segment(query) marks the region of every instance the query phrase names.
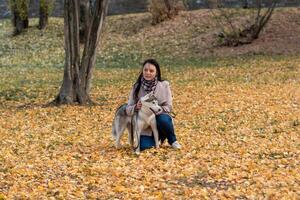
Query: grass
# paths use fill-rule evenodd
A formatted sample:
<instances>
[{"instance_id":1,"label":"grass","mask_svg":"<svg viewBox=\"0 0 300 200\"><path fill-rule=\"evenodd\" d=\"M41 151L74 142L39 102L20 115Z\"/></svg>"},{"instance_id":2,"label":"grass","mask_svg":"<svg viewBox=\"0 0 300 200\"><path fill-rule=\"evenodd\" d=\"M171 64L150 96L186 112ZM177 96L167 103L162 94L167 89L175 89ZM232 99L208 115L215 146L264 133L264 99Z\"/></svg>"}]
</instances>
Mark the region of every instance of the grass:
<instances>
[{"instance_id":1,"label":"grass","mask_svg":"<svg viewBox=\"0 0 300 200\"><path fill-rule=\"evenodd\" d=\"M289 41L275 41L271 44L263 42L271 37L276 38L276 34L283 34L277 31L287 29L287 33L280 36L286 40L293 37L297 42L296 36L298 29L291 32L288 27L295 26L299 11L291 8L281 8L274 14L274 19L271 23L261 35L262 41L258 40L252 45L247 45L248 51L243 50L245 47L229 48L219 48L212 45L215 39L213 35L218 31L218 27L213 19L210 12L206 10L188 12L184 12L173 21L167 21L161 24L155 26L151 26L151 16L147 13L112 16L108 17L104 27L103 34L98 53L96 62L98 67L103 68L127 68L138 67L143 60L150 57L158 59L162 65L170 67L193 66L199 67L218 66L218 61L231 65L241 60L250 61L254 58L260 57L270 59L276 59L285 58L290 55L297 56L298 49L292 50L289 55L283 52L278 54L277 49L288 49L285 44L289 44ZM0 50L0 66L5 66L10 67L16 65L26 67L30 66L43 67L63 67L64 57L63 20L58 18L51 18L47 29L43 31L38 30L36 27L38 23L37 19L30 19L30 27L22 36L11 38L12 29L10 20L1 20L0 39L1 39ZM281 15L285 15L289 21L283 21ZM273 50L263 45L275 46ZM277 43L285 45L281 47ZM244 13L239 13L242 17Z\"/></svg>"}]
</instances>

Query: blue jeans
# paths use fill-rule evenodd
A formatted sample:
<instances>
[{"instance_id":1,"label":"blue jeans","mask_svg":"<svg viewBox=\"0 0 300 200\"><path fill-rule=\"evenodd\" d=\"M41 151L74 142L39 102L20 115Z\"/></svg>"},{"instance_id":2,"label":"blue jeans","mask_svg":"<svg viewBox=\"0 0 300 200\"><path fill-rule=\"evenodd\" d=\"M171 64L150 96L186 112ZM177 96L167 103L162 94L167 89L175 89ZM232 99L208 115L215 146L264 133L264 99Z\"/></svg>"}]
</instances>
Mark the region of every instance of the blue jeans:
<instances>
[{"instance_id":1,"label":"blue jeans","mask_svg":"<svg viewBox=\"0 0 300 200\"><path fill-rule=\"evenodd\" d=\"M157 127L159 134L159 139L161 142L162 144L167 138L167 140L170 145L177 140L176 137L173 124L172 119L168 114L160 114L162 115L157 115L156 118ZM140 149L141 151L146 149L151 148L155 146L154 136L147 136L141 135L140 140Z\"/></svg>"}]
</instances>

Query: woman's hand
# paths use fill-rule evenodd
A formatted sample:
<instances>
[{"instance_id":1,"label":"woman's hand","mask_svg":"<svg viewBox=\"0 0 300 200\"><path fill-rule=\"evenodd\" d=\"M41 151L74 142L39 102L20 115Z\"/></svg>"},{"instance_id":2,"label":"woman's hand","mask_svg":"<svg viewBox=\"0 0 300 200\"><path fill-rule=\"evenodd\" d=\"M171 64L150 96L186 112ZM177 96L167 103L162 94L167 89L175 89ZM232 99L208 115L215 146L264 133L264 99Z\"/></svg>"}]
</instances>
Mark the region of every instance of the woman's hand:
<instances>
[{"instance_id":1,"label":"woman's hand","mask_svg":"<svg viewBox=\"0 0 300 200\"><path fill-rule=\"evenodd\" d=\"M142 106L142 104L140 100L139 100L136 105L135 108L135 110L140 110Z\"/></svg>"}]
</instances>

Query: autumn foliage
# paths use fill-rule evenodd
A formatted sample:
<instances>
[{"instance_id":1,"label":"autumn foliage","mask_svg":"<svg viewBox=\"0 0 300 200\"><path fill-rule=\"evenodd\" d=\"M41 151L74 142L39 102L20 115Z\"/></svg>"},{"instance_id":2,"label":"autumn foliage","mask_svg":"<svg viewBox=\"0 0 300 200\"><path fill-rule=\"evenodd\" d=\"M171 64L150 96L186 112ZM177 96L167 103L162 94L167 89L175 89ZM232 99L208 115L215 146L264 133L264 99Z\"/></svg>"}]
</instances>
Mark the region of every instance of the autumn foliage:
<instances>
[{"instance_id":1,"label":"autumn foliage","mask_svg":"<svg viewBox=\"0 0 300 200\"><path fill-rule=\"evenodd\" d=\"M179 11L184 10L185 10L185 6L182 0L149 0L149 4L148 9L152 16L152 24L157 24L168 19L171 19L178 15Z\"/></svg>"},{"instance_id":2,"label":"autumn foliage","mask_svg":"<svg viewBox=\"0 0 300 200\"><path fill-rule=\"evenodd\" d=\"M114 147L111 135L111 125L115 110L122 103L126 102L131 88L141 68L133 66L126 68L124 56L128 49L135 53L134 46L129 46L126 40L116 33L117 27L107 26L110 34L103 43L107 66L101 60L96 63L90 97L98 104L94 106L66 106L54 107L47 105L57 93L62 80L64 55L62 32L57 31L63 27L62 21L50 19L49 28L44 31L42 36L27 31L23 37L6 38L11 29L1 23L0 36L0 65L0 199L177 199L298 199L300 175L299 171L300 111L300 60L298 55L245 55L235 58L199 59L195 62L180 51L186 62L176 65L177 54L163 54L163 49L159 49L158 61L162 62L162 76L169 80L173 92L176 134L183 148L176 152L166 143L159 149L149 149L136 156L128 144L126 135L122 140L123 147L119 150ZM156 40L164 30L154 32L152 28L147 28L150 32L144 42L161 42ZM134 43L146 55L154 54L151 48L143 48ZM168 40L170 47L185 49L181 44ZM141 35L125 35L129 41L133 37L140 40ZM172 57L176 62L169 64L164 61ZM114 66L112 61L119 62L119 66Z\"/></svg>"},{"instance_id":3,"label":"autumn foliage","mask_svg":"<svg viewBox=\"0 0 300 200\"><path fill-rule=\"evenodd\" d=\"M25 80L19 87L20 93L13 93L18 87L1 89L0 128L1 143L0 160L0 195L8 199L41 198L81 199L85 198L104 199L116 198L121 199L172 199L185 198L189 199L210 198L221 199L250 198L296 199L299 176L299 142L300 122L299 59L270 61L256 60L233 67L222 67L222 62L218 68L195 68L175 69L169 71L165 68L162 73L170 80L173 91L175 111L177 115L175 122L176 132L184 149L175 152L166 143L159 148L145 151L137 158L124 137L122 141L124 145L120 150L115 149L111 136L111 125L115 108L126 101L131 86L138 69L125 70L120 74L120 69L96 70L94 80L96 84L92 95L101 105L89 107L73 106L50 107L44 106L56 92L60 78L57 74L62 70L30 68L20 71L13 67L8 73L1 68L1 88L21 77Z\"/></svg>"}]
</instances>

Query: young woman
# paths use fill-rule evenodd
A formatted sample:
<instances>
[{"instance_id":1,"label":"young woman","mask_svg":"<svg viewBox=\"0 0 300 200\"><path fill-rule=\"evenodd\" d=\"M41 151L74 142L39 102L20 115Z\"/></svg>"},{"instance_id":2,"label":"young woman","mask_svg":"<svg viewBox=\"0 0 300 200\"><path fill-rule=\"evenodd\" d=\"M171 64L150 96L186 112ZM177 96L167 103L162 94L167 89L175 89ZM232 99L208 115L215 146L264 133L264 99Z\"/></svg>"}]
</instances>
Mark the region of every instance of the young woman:
<instances>
[{"instance_id":1,"label":"young woman","mask_svg":"<svg viewBox=\"0 0 300 200\"><path fill-rule=\"evenodd\" d=\"M144 61L141 72L130 93L129 98L128 104L126 108L127 114L131 116L140 109L142 105L140 101L140 98L153 91L155 96L158 100L158 104L162 107L161 111L159 113L155 113L156 117L157 126L161 143L163 143L166 138L169 144L175 149L180 149L181 145L177 141L171 116L169 114L172 109L172 97L169 82L161 79L161 74L160 67L157 61L153 59L148 59ZM140 143L140 149L143 150L155 146L154 138L152 132L151 127L141 132Z\"/></svg>"}]
</instances>

